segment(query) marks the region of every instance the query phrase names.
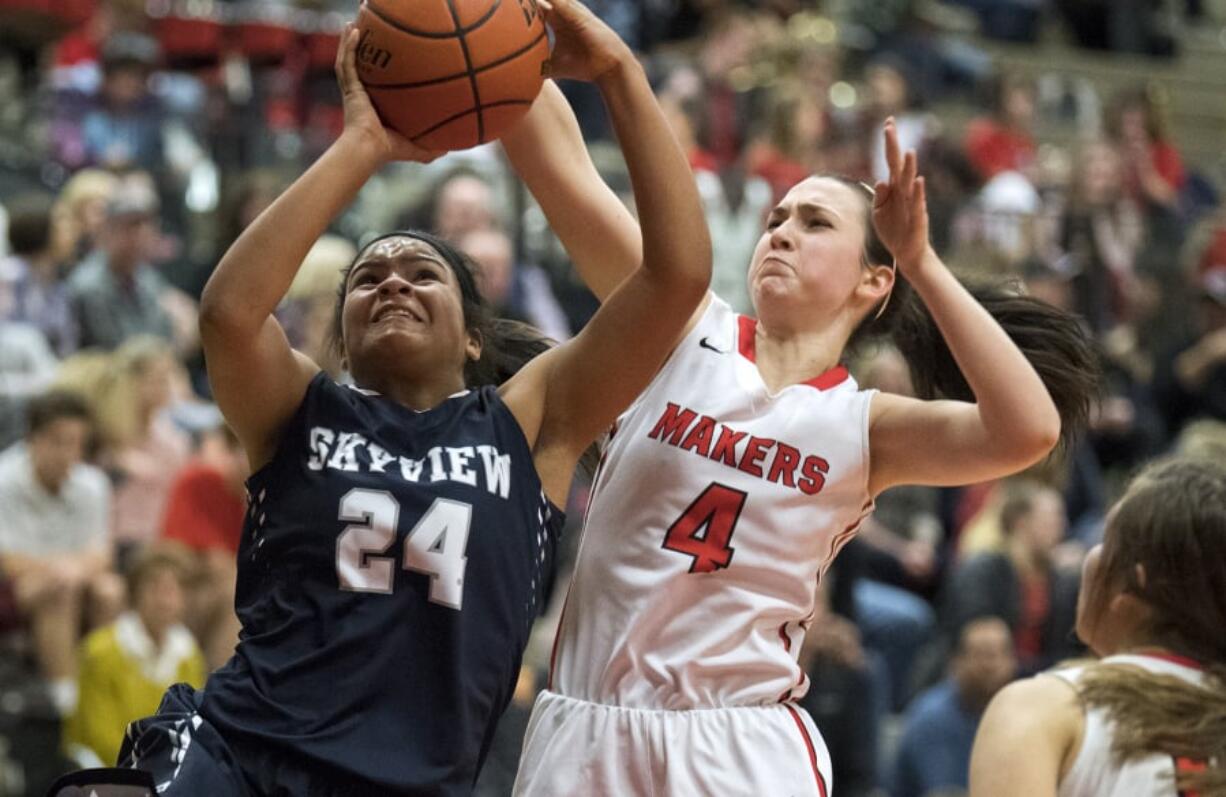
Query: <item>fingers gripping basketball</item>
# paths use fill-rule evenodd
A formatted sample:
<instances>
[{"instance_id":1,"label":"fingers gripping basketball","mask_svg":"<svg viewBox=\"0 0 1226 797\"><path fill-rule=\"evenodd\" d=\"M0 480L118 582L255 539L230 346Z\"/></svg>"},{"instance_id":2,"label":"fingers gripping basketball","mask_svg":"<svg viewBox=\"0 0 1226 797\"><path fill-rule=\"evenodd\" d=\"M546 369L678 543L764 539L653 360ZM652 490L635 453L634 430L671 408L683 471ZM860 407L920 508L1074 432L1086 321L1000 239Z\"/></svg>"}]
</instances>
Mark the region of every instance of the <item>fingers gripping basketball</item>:
<instances>
[{"instance_id":1,"label":"fingers gripping basketball","mask_svg":"<svg viewBox=\"0 0 1226 797\"><path fill-rule=\"evenodd\" d=\"M363 0L357 20L360 38L357 53L357 71L383 121L418 145L431 150L464 149L496 138L525 113L541 88L549 50L544 24L535 0Z\"/></svg>"}]
</instances>

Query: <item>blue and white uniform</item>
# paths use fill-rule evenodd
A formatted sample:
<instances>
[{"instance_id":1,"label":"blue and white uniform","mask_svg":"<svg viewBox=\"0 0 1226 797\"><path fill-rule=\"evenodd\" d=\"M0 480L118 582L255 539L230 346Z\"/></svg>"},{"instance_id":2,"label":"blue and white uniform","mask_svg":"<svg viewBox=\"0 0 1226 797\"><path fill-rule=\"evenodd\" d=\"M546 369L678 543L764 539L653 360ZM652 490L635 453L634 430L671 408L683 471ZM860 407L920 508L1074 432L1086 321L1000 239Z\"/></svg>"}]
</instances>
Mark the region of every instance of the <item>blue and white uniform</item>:
<instances>
[{"instance_id":1,"label":"blue and white uniform","mask_svg":"<svg viewBox=\"0 0 1226 797\"><path fill-rule=\"evenodd\" d=\"M321 373L311 383L272 460L248 480L249 507L239 554L236 605L243 629L235 655L197 694L181 686L170 692L157 716L132 724L121 761L153 771L167 794L268 793L440 795L469 794L499 718L511 697L530 630L548 590L563 515L545 499L527 439L492 386L455 395L431 410L418 413L377 394L340 386Z\"/></svg>"}]
</instances>

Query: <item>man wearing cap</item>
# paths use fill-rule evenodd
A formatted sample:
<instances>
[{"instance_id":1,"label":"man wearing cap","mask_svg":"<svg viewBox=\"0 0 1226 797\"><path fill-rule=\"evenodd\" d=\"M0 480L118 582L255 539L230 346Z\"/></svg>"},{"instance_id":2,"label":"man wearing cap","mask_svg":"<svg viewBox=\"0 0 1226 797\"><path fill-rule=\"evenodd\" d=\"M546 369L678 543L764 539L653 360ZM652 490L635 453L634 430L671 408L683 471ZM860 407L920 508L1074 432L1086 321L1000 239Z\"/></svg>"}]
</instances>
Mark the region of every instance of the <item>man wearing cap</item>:
<instances>
[{"instance_id":1,"label":"man wearing cap","mask_svg":"<svg viewBox=\"0 0 1226 797\"><path fill-rule=\"evenodd\" d=\"M128 177L116 190L106 205L107 221L100 235L97 248L80 263L69 278L69 291L80 327L81 346L113 349L129 337L139 334L152 334L173 342L182 354L194 346L195 304L171 286L147 260L157 233L159 203L150 181Z\"/></svg>"}]
</instances>

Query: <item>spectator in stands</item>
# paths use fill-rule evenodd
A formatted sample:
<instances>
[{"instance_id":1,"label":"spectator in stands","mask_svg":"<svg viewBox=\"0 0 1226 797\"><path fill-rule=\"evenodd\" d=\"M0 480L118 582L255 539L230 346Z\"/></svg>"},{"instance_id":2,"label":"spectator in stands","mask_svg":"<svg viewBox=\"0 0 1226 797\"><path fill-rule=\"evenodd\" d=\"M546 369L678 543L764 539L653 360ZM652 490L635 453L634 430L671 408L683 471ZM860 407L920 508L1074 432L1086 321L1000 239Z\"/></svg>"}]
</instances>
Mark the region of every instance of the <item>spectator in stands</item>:
<instances>
[{"instance_id":1,"label":"spectator in stands","mask_svg":"<svg viewBox=\"0 0 1226 797\"><path fill-rule=\"evenodd\" d=\"M995 617L1002 619L1012 632L1018 658L1024 672L1034 672L1079 652L1072 634L1078 585L1077 572L1056 566L1057 547L1063 541L1067 526L1064 502L1059 492L1046 485L1021 477L1006 481L999 515L1004 546L1002 551L986 551L972 556L957 567L948 586L946 621L952 624L950 639L974 618Z\"/></svg>"},{"instance_id":2,"label":"spectator in stands","mask_svg":"<svg viewBox=\"0 0 1226 797\"><path fill-rule=\"evenodd\" d=\"M821 154L828 122L823 99L808 85L783 81L770 88L766 120L755 133L745 152L745 168L753 175L767 181L771 189L773 202L778 202L789 189L810 175L827 172Z\"/></svg>"},{"instance_id":3,"label":"spectator in stands","mask_svg":"<svg viewBox=\"0 0 1226 797\"><path fill-rule=\"evenodd\" d=\"M122 565L158 535L171 485L188 458L191 446L185 433L176 428L164 412L175 398L176 388L182 396L181 367L168 344L153 336L136 336L111 354L85 353L65 362L57 383L88 399L97 423L100 446L99 461L111 474L115 487L111 516L112 535Z\"/></svg>"},{"instance_id":4,"label":"spectator in stands","mask_svg":"<svg viewBox=\"0 0 1226 797\"><path fill-rule=\"evenodd\" d=\"M83 118L81 129L85 162L111 168L140 168L156 173L163 169L162 115L156 100L149 90L149 78L159 58L158 44L147 35L131 32L120 32L109 38L103 45L101 62L102 78L97 107Z\"/></svg>"},{"instance_id":5,"label":"spectator in stands","mask_svg":"<svg viewBox=\"0 0 1226 797\"><path fill-rule=\"evenodd\" d=\"M1033 132L1037 95L1037 90L1033 80L1019 75L1001 74L994 83L992 95L993 115L972 120L968 125L964 137L965 152L982 179L986 181L1005 171L1028 172L1034 160L1036 148Z\"/></svg>"},{"instance_id":6,"label":"spectator in stands","mask_svg":"<svg viewBox=\"0 0 1226 797\"><path fill-rule=\"evenodd\" d=\"M68 240L69 260L76 261L85 257L98 245L102 231L107 224L107 208L110 198L122 182L114 174L97 169L82 169L74 174L60 191L56 205L57 223L62 221L66 228L65 236Z\"/></svg>"},{"instance_id":7,"label":"spectator in stands","mask_svg":"<svg viewBox=\"0 0 1226 797\"><path fill-rule=\"evenodd\" d=\"M131 609L121 614L113 623L90 633L79 647L79 699L77 709L66 725L64 736L69 752L81 765L106 766L116 762L127 723L156 711L165 688L180 681L199 688L206 677L205 663L195 639L181 621L185 610L183 563L170 552L149 550L134 563L127 578Z\"/></svg>"},{"instance_id":8,"label":"spectator in stands","mask_svg":"<svg viewBox=\"0 0 1226 797\"><path fill-rule=\"evenodd\" d=\"M492 187L474 171L461 169L443 178L436 188L432 211L432 223L434 232L445 240L455 242L471 231L491 228L497 225L497 216Z\"/></svg>"},{"instance_id":9,"label":"spectator in stands","mask_svg":"<svg viewBox=\"0 0 1226 797\"><path fill-rule=\"evenodd\" d=\"M887 118L893 117L898 134L899 145L903 151L910 149L921 151L933 133L933 125L930 116L921 110L919 100L908 76L910 72L906 63L894 56L882 55L874 59L865 69L866 93L865 111L861 124L861 130L877 131ZM870 143L869 163L872 180L888 180L889 171L887 166L884 139L880 136L867 135L864 139Z\"/></svg>"},{"instance_id":10,"label":"spectator in stands","mask_svg":"<svg viewBox=\"0 0 1226 797\"><path fill-rule=\"evenodd\" d=\"M967 788L970 756L980 718L993 695L1017 676L1017 665L1009 630L1001 618L984 617L968 621L961 630L947 678L918 696L907 710L893 770L891 797L933 797L938 794L963 791Z\"/></svg>"},{"instance_id":11,"label":"spectator in stands","mask_svg":"<svg viewBox=\"0 0 1226 797\"><path fill-rule=\"evenodd\" d=\"M108 537L110 489L104 474L84 461L93 426L88 406L74 395L51 391L29 402L27 440L0 453L0 567L13 584L19 610L29 623L35 655L42 675L48 680L54 702L64 715L70 714L76 702L76 645L80 636L83 611L94 624L112 620L122 601L123 586L111 570L112 555Z\"/></svg>"},{"instance_id":12,"label":"spectator in stands","mask_svg":"<svg viewBox=\"0 0 1226 797\"><path fill-rule=\"evenodd\" d=\"M1143 218L1124 192L1120 152L1104 141L1091 141L1081 147L1075 158L1071 185L1064 207L1052 215L1055 225L1044 248L1044 256L1051 263L1067 257L1073 280L1075 307L1095 332L1105 332L1115 325L1124 285L1132 279L1134 262L1145 234Z\"/></svg>"},{"instance_id":13,"label":"spectator in stands","mask_svg":"<svg viewBox=\"0 0 1226 797\"><path fill-rule=\"evenodd\" d=\"M26 430L25 409L28 399L45 391L55 379L58 362L41 331L29 324L0 321L0 449L6 448L21 438Z\"/></svg>"},{"instance_id":14,"label":"spectator in stands","mask_svg":"<svg viewBox=\"0 0 1226 797\"><path fill-rule=\"evenodd\" d=\"M517 319L531 324L548 336L559 341L567 340L571 334L566 316L553 294L549 279L543 270L533 265L517 264L514 258L514 247L511 238L501 230L493 227L467 231L457 241L458 247L472 258L478 266L478 288L495 309L499 317Z\"/></svg>"},{"instance_id":15,"label":"spectator in stands","mask_svg":"<svg viewBox=\"0 0 1226 797\"><path fill-rule=\"evenodd\" d=\"M1169 429L1176 433L1187 421L1200 417L1226 421L1226 268L1214 268L1198 276L1199 288L1195 309L1199 324L1195 333L1178 344L1168 356L1159 358L1154 387L1160 404L1167 416Z\"/></svg>"},{"instance_id":16,"label":"spectator in stands","mask_svg":"<svg viewBox=\"0 0 1226 797\"><path fill-rule=\"evenodd\" d=\"M106 207L106 225L101 233L98 248L76 267L67 283L80 326L82 347L113 349L134 334L151 334L173 342L181 353L193 351L198 345L195 303L169 285L148 260L157 230L159 204L151 182L138 176L130 176L111 194Z\"/></svg>"},{"instance_id":17,"label":"spectator in stands","mask_svg":"<svg viewBox=\"0 0 1226 797\"><path fill-rule=\"evenodd\" d=\"M246 456L237 438L228 427L222 426L203 435L197 456L180 471L171 488L161 529L161 540L175 542L186 549L185 563L191 567L186 574L187 604L184 620L203 647L210 667L221 666L233 653L240 627L233 608L236 579L236 560L247 504L244 483L250 472Z\"/></svg>"},{"instance_id":18,"label":"spectator in stands","mask_svg":"<svg viewBox=\"0 0 1226 797\"><path fill-rule=\"evenodd\" d=\"M58 233L52 201L38 197L30 196L17 199L6 206L9 215L8 232L11 256L0 260L0 320L27 323L41 331L58 357L65 357L77 348L78 331L67 289L61 277L61 267L69 252L65 251L62 230Z\"/></svg>"},{"instance_id":19,"label":"spectator in stands","mask_svg":"<svg viewBox=\"0 0 1226 797\"><path fill-rule=\"evenodd\" d=\"M1181 155L1171 142L1162 111L1151 92L1144 88L1124 92L1117 96L1108 112L1107 129L1113 141L1120 149L1124 167L1124 187L1129 196L1154 209L1173 211L1178 204L1180 191L1184 188L1187 178Z\"/></svg>"},{"instance_id":20,"label":"spectator in stands","mask_svg":"<svg viewBox=\"0 0 1226 797\"><path fill-rule=\"evenodd\" d=\"M809 680L809 689L799 702L808 711L826 743L837 779L839 797L871 797L878 784L878 750L880 722L888 710L888 680L882 660L864 647L856 624L834 612L831 582L843 579L846 549L837 564L819 581L813 619L799 654L799 660ZM842 588L836 584L833 592Z\"/></svg>"},{"instance_id":21,"label":"spectator in stands","mask_svg":"<svg viewBox=\"0 0 1226 797\"><path fill-rule=\"evenodd\" d=\"M356 256L357 250L353 243L343 237L328 234L323 236L312 246L297 273L285 298L276 311L276 316L284 329L291 346L307 355L333 378L341 379L343 371L339 348L332 338L332 315L343 271Z\"/></svg>"}]
</instances>

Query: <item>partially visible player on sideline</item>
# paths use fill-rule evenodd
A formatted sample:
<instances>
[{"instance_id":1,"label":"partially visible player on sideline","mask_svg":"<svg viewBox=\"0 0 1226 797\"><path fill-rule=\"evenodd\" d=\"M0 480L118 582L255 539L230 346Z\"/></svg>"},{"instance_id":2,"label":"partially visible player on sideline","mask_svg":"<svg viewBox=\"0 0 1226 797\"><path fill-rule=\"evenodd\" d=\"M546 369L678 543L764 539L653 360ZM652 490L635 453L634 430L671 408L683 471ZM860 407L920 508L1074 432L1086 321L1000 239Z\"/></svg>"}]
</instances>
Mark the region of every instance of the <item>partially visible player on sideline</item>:
<instances>
[{"instance_id":1,"label":"partially visible player on sideline","mask_svg":"<svg viewBox=\"0 0 1226 797\"><path fill-rule=\"evenodd\" d=\"M469 795L499 718L515 689L523 649L551 576L563 503L579 456L650 381L709 285L711 254L701 206L685 160L630 49L578 2L555 0L546 17L557 37L552 63L557 74L596 82L607 103L629 167L636 200L645 213L643 253L582 333L552 350L524 327L490 321L468 261L449 245L425 233L393 233L365 246L345 275L335 320L354 388L340 386L288 343L273 314L308 250L371 175L387 161L430 156L381 125L355 72L356 29L347 29L336 63L347 117L341 138L254 222L228 251L206 287L201 306L202 334L214 396L251 459L250 502L239 553L236 605L244 628L235 655L198 693L183 685L168 691L157 716L132 724L123 752L127 764L154 771L161 795Z\"/></svg>"},{"instance_id":2,"label":"partially visible player on sideline","mask_svg":"<svg viewBox=\"0 0 1226 797\"><path fill-rule=\"evenodd\" d=\"M1095 663L1055 670L1006 686L989 705L978 731L971 759L970 794L974 797L1221 797L1226 794L1226 466L1206 460L1175 459L1157 463L1142 471L1110 513L1103 542L1091 550L1085 560L1077 623L1078 636L1102 659Z\"/></svg>"},{"instance_id":3,"label":"partially visible player on sideline","mask_svg":"<svg viewBox=\"0 0 1226 797\"><path fill-rule=\"evenodd\" d=\"M814 606L814 584L855 531L881 491L898 484L954 485L991 479L1020 470L1048 455L1062 434L1074 430L1087 413L1094 371L1092 355L1074 319L1036 301L997 289L982 294L1009 332L950 273L929 245L924 185L913 152L901 153L892 121L884 129L891 178L872 189L847 180L821 176L802 181L773 209L749 266L748 281L758 318L738 316L719 298L709 295L652 385L618 421L595 481L571 589L561 619L549 687L538 700L525 744L517 790L522 795L723 794L829 794L831 775L828 753L808 715L794 703L808 685L797 658ZM596 174L566 103L550 85L524 122L502 141L596 296L607 302L641 246L638 226ZM898 343L928 391L936 387L947 400L922 400L860 390L841 363L850 343L878 330Z\"/></svg>"}]
</instances>

